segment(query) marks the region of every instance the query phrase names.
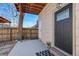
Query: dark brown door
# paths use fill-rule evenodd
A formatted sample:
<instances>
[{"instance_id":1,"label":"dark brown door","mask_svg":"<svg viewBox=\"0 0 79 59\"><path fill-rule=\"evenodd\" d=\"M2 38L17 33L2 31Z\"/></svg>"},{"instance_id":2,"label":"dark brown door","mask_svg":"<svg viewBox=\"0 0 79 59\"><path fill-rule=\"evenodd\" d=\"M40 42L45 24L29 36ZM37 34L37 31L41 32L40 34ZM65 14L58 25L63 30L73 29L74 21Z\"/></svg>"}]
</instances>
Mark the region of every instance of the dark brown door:
<instances>
[{"instance_id":1,"label":"dark brown door","mask_svg":"<svg viewBox=\"0 0 79 59\"><path fill-rule=\"evenodd\" d=\"M68 4L68 5L59 10L55 12L55 46L70 54L72 54L72 4Z\"/></svg>"}]
</instances>

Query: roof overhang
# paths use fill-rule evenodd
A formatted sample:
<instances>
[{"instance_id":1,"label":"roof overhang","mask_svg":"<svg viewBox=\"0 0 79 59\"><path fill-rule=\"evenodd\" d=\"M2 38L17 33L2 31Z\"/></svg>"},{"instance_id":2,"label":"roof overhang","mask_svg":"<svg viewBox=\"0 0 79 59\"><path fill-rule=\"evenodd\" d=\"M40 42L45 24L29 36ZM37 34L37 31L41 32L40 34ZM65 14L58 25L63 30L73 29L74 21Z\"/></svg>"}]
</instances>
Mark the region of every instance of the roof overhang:
<instances>
[{"instance_id":1,"label":"roof overhang","mask_svg":"<svg viewBox=\"0 0 79 59\"><path fill-rule=\"evenodd\" d=\"M22 11L24 13L36 14L37 15L41 12L44 7L45 7L46 3L15 3L15 4L17 11ZM21 10L20 8L21 6ZM19 6L20 6L20 7L19 8Z\"/></svg>"},{"instance_id":2,"label":"roof overhang","mask_svg":"<svg viewBox=\"0 0 79 59\"><path fill-rule=\"evenodd\" d=\"M4 18L0 16L0 23L11 23L11 22Z\"/></svg>"}]
</instances>

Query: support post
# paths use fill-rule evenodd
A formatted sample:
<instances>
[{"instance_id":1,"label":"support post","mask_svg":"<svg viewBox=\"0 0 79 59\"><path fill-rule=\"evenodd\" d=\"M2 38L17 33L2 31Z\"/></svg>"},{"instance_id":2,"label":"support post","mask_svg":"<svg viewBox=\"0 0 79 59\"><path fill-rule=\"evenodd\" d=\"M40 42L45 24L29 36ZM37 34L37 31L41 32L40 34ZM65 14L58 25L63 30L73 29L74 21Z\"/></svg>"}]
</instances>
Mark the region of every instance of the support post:
<instances>
[{"instance_id":1,"label":"support post","mask_svg":"<svg viewBox=\"0 0 79 59\"><path fill-rule=\"evenodd\" d=\"M20 12L19 19L18 30L18 39L21 40L22 40L22 29L23 21L24 13L22 11L22 5L21 7L22 4L19 5Z\"/></svg>"}]
</instances>

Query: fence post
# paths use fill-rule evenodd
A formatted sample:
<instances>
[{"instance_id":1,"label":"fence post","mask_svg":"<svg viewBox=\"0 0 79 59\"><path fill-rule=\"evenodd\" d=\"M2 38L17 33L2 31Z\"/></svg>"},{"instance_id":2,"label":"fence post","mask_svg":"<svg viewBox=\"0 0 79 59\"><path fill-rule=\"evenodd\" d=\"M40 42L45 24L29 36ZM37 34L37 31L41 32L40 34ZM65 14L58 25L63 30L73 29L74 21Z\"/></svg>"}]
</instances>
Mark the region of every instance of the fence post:
<instances>
[{"instance_id":1,"label":"fence post","mask_svg":"<svg viewBox=\"0 0 79 59\"><path fill-rule=\"evenodd\" d=\"M10 39L12 42L12 28L10 28Z\"/></svg>"}]
</instances>

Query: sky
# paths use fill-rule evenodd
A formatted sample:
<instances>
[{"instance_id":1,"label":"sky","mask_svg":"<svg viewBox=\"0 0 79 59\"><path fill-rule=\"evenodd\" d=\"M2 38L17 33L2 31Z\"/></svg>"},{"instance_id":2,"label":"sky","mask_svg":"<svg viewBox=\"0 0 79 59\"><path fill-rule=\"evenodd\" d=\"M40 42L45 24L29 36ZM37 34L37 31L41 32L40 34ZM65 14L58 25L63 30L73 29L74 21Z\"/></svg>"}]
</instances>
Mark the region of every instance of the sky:
<instances>
[{"instance_id":1,"label":"sky","mask_svg":"<svg viewBox=\"0 0 79 59\"><path fill-rule=\"evenodd\" d=\"M25 26L30 27L31 27L36 24L37 20L38 20L38 16L36 15L26 13L24 17L23 23L23 27L27 27Z\"/></svg>"},{"instance_id":2,"label":"sky","mask_svg":"<svg viewBox=\"0 0 79 59\"><path fill-rule=\"evenodd\" d=\"M0 16L2 16L8 20L11 21L11 26L13 27L17 27L18 25L19 15L18 17L19 13L18 11L17 13L17 11L14 4L6 3L0 3ZM36 23L38 19L38 15L31 14L25 13L23 21L23 26L24 28L31 27L36 24Z\"/></svg>"}]
</instances>

